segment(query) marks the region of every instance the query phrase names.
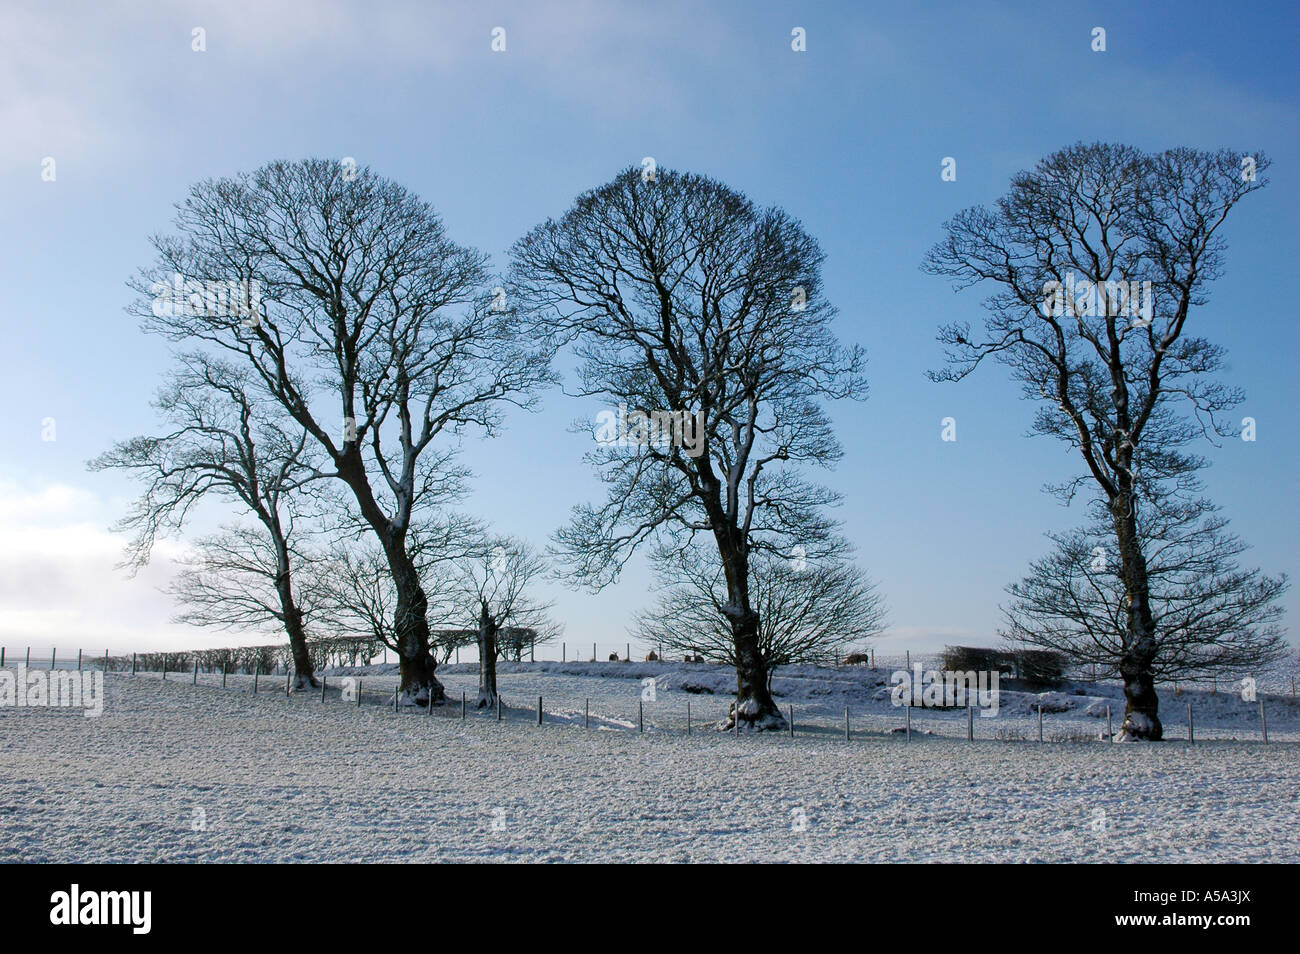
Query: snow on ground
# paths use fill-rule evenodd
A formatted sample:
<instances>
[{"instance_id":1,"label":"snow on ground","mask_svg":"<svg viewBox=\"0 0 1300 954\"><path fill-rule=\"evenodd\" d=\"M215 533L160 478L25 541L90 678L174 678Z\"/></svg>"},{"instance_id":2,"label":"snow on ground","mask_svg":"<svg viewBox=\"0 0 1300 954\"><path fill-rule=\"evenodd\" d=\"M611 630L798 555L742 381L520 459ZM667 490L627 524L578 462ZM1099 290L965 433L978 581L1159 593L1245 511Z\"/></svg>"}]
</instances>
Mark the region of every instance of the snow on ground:
<instances>
[{"instance_id":1,"label":"snow on ground","mask_svg":"<svg viewBox=\"0 0 1300 954\"><path fill-rule=\"evenodd\" d=\"M735 689L735 671L722 665L673 663L525 662L499 664L499 689L510 706L535 709L540 694L548 721L583 722L584 700L591 698L592 727L636 728L639 703L652 687L655 700L642 703L646 731L685 732L689 701L693 726L724 720ZM773 694L785 713L792 704L797 731L843 735L843 711L848 706L853 730L884 733L905 725L905 712L891 702L890 668L790 666L778 669L772 683ZM1037 705L1044 706L1044 740L1095 741L1106 731L1106 706L1111 708L1113 730L1118 731L1125 704L1119 683L1069 683L1057 691L1031 691L1011 680L1000 682L998 714L994 717L975 716L976 739L1037 740ZM1187 704L1192 704L1194 736L1199 740L1261 740L1259 706L1225 687L1218 692L1161 690L1160 713L1168 738L1187 738ZM1300 741L1300 703L1290 695L1265 695L1270 741ZM912 726L943 736L966 738L968 717L965 711L912 708ZM455 707L464 691L472 704L477 692L476 664L441 666L437 673ZM330 671L337 676L361 676L364 686L390 693L396 684L396 663Z\"/></svg>"},{"instance_id":2,"label":"snow on ground","mask_svg":"<svg viewBox=\"0 0 1300 954\"><path fill-rule=\"evenodd\" d=\"M999 742L986 722L1031 725L1028 715L975 721L980 740L964 741L964 714L915 713L913 740L886 735L898 712L874 701L869 669L818 680L793 669L773 685L794 703L800 736L732 736L706 730L683 734L686 697L697 720L722 716L730 675L715 668L605 663L601 679L567 663L503 666L506 722L451 705L428 714L394 713L383 701L395 680L369 669L362 706L343 701L337 693L286 695L268 678L254 697L249 677L233 677L222 692L219 678L108 675L106 713L95 720L67 710L0 708L0 861L813 861L1300 861L1300 745L1223 741L1197 745ZM1270 738L1297 736L1295 710L1270 699ZM656 677L656 701L644 703L654 722L643 736L634 730L645 676ZM439 670L453 698L476 684L472 666ZM846 699L854 709L856 738L847 743L833 727ZM1096 729L1097 720L1077 707L1052 718ZM1229 721L1220 731L1249 739L1248 723ZM546 725L534 724L537 693L546 697ZM582 705L590 698L594 731L582 730ZM1205 710L1231 716L1234 710L1219 700ZM918 722L941 734L923 737Z\"/></svg>"}]
</instances>

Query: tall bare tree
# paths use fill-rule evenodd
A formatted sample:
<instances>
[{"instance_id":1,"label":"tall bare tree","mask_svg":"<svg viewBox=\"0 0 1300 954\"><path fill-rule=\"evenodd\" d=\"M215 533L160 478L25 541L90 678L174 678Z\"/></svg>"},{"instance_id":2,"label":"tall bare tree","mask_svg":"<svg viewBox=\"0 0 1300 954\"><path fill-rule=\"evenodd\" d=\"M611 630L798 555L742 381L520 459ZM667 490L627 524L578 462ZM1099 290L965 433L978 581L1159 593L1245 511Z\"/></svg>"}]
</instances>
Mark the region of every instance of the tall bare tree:
<instances>
[{"instance_id":1,"label":"tall bare tree","mask_svg":"<svg viewBox=\"0 0 1300 954\"><path fill-rule=\"evenodd\" d=\"M1241 675L1282 658L1288 651L1280 621L1283 610L1277 599L1289 588L1286 576L1267 577L1257 569L1243 570L1235 559L1247 549L1207 499L1150 501L1139 510L1138 532L1145 554L1155 647L1151 670L1162 679L1209 675ZM1094 505L1093 521L1087 528L1049 536L1056 545L1050 554L1033 562L1028 576L1007 588L1012 600L1004 610L1009 624L1004 634L1011 641L1061 652L1076 663L1098 665L1102 672L1119 672L1126 652L1127 594L1121 565L1114 557L1114 533L1108 508Z\"/></svg>"},{"instance_id":2,"label":"tall bare tree","mask_svg":"<svg viewBox=\"0 0 1300 954\"><path fill-rule=\"evenodd\" d=\"M814 564L799 559L785 560L766 552L751 561L751 597L760 618L759 649L770 678L777 666L839 660L847 647L864 643L884 630L887 614L883 598L875 586L857 566L840 557ZM664 576L671 581L656 605L635 626L635 636L643 642L688 654L700 654L712 661L735 664L734 640L720 608L728 601L725 577L715 556L698 547Z\"/></svg>"},{"instance_id":3,"label":"tall bare tree","mask_svg":"<svg viewBox=\"0 0 1300 954\"><path fill-rule=\"evenodd\" d=\"M590 455L610 490L603 505L576 507L572 522L556 535L560 561L575 581L598 588L615 578L635 550L648 540L668 560L702 534L717 546L729 598L720 608L732 631L738 695L730 716L749 728L778 729L785 723L767 688L767 671L760 648L760 619L750 594L750 555L767 549L789 556L798 545L814 560L836 526L824 513L838 495L802 479L800 466L832 466L842 453L820 404L821 400L865 396L861 349L840 347L829 326L835 310L821 293L822 249L794 218L778 208L759 208L746 197L707 177L659 169L652 176L630 168L604 186L580 196L568 212L533 229L515 245L510 286L517 305L532 316L541 334L577 345L582 396L599 396L637 418L626 431L620 422ZM657 424L657 433L644 440L646 419Z\"/></svg>"},{"instance_id":4,"label":"tall bare tree","mask_svg":"<svg viewBox=\"0 0 1300 954\"><path fill-rule=\"evenodd\" d=\"M210 355L195 352L181 356L181 368L173 373L153 404L172 430L159 436L141 436L126 440L88 463L91 470L126 470L145 484L145 491L115 528L134 533L128 547L126 564L136 568L148 562L158 535L181 530L193 506L208 496L237 502L258 521L258 529L232 529L201 542L194 563L173 593L194 606L182 619L204 625L220 623L219 605L226 605L235 626L258 627L272 620L283 626L291 645L297 689L307 689L315 683L302 612L294 587L294 525L304 487L318 478L305 431L262 393L257 379L245 369ZM274 599L260 586L269 583ZM254 590L240 592L245 583Z\"/></svg>"},{"instance_id":5,"label":"tall bare tree","mask_svg":"<svg viewBox=\"0 0 1300 954\"><path fill-rule=\"evenodd\" d=\"M1221 268L1224 246L1219 230L1240 199L1264 185L1265 157L1177 148L1151 155L1125 145L1077 144L1046 157L1031 171L1018 174L995 207L962 210L946 225L947 237L929 252L923 268L954 280L958 288L982 282L994 286L984 330L973 336L968 323L949 323L940 333L950 363L935 379L960 381L989 356L1006 365L1028 399L1040 402L1032 431L1061 439L1079 451L1086 469L1078 477L1054 489L1069 499L1080 485L1091 482L1103 496L1110 515L1125 592L1125 622L1120 670L1127 696L1123 738L1162 738L1154 680L1158 646L1151 602L1148 560L1139 526L1141 500L1161 494L1154 484L1178 485L1204 463L1184 448L1195 439L1225 425L1220 416L1241 398L1210 377L1222 364L1222 349L1190 331L1187 322Z\"/></svg>"},{"instance_id":6,"label":"tall bare tree","mask_svg":"<svg viewBox=\"0 0 1300 954\"><path fill-rule=\"evenodd\" d=\"M535 388L549 379L548 354L522 339L502 296L486 294L485 256L451 241L434 209L401 186L370 171L326 160L269 163L253 173L197 183L176 210L174 235L154 237L157 261L136 280L143 327L177 341L201 341L239 357L321 451L385 556L396 591L394 619L404 704L438 703L445 697L429 650L428 599L406 541L421 502L436 501L457 481L442 469L447 439L472 426L492 435L507 405L531 405ZM221 288L244 289L238 309L222 308Z\"/></svg>"},{"instance_id":7,"label":"tall bare tree","mask_svg":"<svg viewBox=\"0 0 1300 954\"><path fill-rule=\"evenodd\" d=\"M463 605L478 617L479 690L475 706L482 708L495 706L498 697L496 662L505 650L497 638L504 630L532 630L541 642L555 636L560 629L550 615L552 603L538 600L531 590L548 571L547 562L527 542L509 537L497 537L486 540L480 552L462 559L458 565L457 579Z\"/></svg>"}]
</instances>

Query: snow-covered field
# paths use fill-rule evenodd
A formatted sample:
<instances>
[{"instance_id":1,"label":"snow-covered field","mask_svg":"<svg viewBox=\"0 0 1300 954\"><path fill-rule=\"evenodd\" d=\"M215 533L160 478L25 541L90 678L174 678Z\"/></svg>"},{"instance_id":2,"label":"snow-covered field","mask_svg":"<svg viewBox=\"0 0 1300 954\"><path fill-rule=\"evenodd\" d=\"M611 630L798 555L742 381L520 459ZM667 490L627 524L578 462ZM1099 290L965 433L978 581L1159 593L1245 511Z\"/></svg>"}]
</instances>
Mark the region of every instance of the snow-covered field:
<instances>
[{"instance_id":1,"label":"snow-covered field","mask_svg":"<svg viewBox=\"0 0 1300 954\"><path fill-rule=\"evenodd\" d=\"M335 672L324 704L316 693L285 698L282 681L265 677L255 697L248 677L201 678L108 674L106 711L98 720L67 710L0 707L0 861L433 861L437 860L650 861L1298 861L1300 853L1300 718L1290 698L1267 697L1270 745L1259 743L1258 708L1225 693L1161 696L1169 736L1185 730L1185 703L1194 703L1197 745L1008 741L1038 737L1032 696L1004 690L1000 716L974 720L977 740L966 742L966 714L913 711L913 739L888 733L903 724L900 711L878 696L887 671L784 669L773 683L782 705L793 704L798 736L730 736L709 728L725 712L732 675L720 667L646 664L528 663L501 667L506 722L487 712L460 721L459 693L477 685L472 665L438 670L454 702L430 715L394 712L382 701L396 681L375 666L365 672L363 706L343 702ZM1070 706L1045 718L1046 738L1094 739L1105 722L1095 704L1108 698L1120 713L1116 686L1089 686L1083 696L1068 690L1044 700ZM645 678L654 678L654 701L644 701L646 733L636 731ZM850 707L855 738L843 739L843 708ZM535 725L538 694L544 696L545 726ZM694 732L685 736L686 701L690 700ZM593 728L582 728L587 699Z\"/></svg>"},{"instance_id":2,"label":"snow-covered field","mask_svg":"<svg viewBox=\"0 0 1300 954\"><path fill-rule=\"evenodd\" d=\"M643 703L646 731L685 732L688 701L694 726L723 719L735 690L735 672L726 666L673 663L538 662L500 665L499 682L501 693L513 707L534 708L541 694L548 721L583 722L584 700L591 698L592 726L637 728L638 706L653 679L654 702ZM778 669L771 687L784 712L792 704L797 731L843 736L844 709L848 707L853 730L882 733L904 729L906 713L891 702L890 669L880 664L878 668L793 666ZM976 739L1038 740L1037 706L1044 709L1044 740L1097 740L1106 730L1106 709L1110 706L1113 728L1118 731L1125 703L1119 683L1073 683L1051 692L1024 691L1003 680L997 717L974 719ZM1218 692L1161 690L1161 714L1167 738L1187 738L1187 705L1191 705L1196 740L1261 740L1259 703L1244 701L1240 692L1225 684ZM1300 704L1288 694L1265 694L1269 741L1300 741ZM966 739L968 718L965 711L912 708L913 731ZM455 701L463 690L472 702L478 685L476 665L442 666L437 672ZM397 664L337 671L362 676L364 686L390 692L396 683ZM926 669L938 664L936 659L917 657Z\"/></svg>"}]
</instances>

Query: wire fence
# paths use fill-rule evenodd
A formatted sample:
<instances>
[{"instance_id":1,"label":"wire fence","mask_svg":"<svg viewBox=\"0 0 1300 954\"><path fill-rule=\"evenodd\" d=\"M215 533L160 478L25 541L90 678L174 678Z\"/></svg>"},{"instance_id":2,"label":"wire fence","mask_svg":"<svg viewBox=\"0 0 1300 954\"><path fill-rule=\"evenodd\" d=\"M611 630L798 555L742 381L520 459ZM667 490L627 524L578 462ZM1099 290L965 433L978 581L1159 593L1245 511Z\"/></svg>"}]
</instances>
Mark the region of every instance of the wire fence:
<instances>
[{"instance_id":1,"label":"wire fence","mask_svg":"<svg viewBox=\"0 0 1300 954\"><path fill-rule=\"evenodd\" d=\"M323 647L320 690L294 691L292 658L286 646L259 646L161 653L57 652L35 654L25 646L21 654L0 646L0 666L58 669L93 669L258 694L277 693L293 699L318 693L320 702L390 707L402 715L395 674L330 674L333 669L361 668L397 658L381 644L361 650L351 645ZM1123 697L1091 704L1085 713L1059 709L1050 699L1025 712L1023 694L1019 710L1012 709L1003 717L985 718L977 706L957 707L853 705L782 703L782 711L795 735L825 737L963 738L970 740L1069 742L1104 741L1113 738L1123 716ZM729 720L731 695L706 689L657 691L654 679L618 679L629 684L619 703L611 706L609 692L598 697L598 711L576 680L548 673L544 688L535 680L516 687L522 673L500 672L501 721L579 724L592 729L682 734L715 729ZM1282 672L1242 693L1241 683L1213 678L1164 687L1159 708L1166 738L1213 740L1267 737L1270 707L1275 713L1274 737L1291 737L1298 717L1295 677ZM474 707L478 695L475 663L444 666L438 672L448 691L447 705L417 710L434 718L459 718L463 699L466 718L485 716ZM886 685L892 673L941 668L941 654L869 654L863 662L826 668L872 672L878 685ZM1078 682L1116 691L1114 680L1077 678L1073 693L1082 694ZM605 661L613 665L629 663L631 645L625 642L623 653L611 652ZM568 644L553 646L553 662L569 661ZM599 643L590 657L572 662L599 660Z\"/></svg>"},{"instance_id":2,"label":"wire fence","mask_svg":"<svg viewBox=\"0 0 1300 954\"><path fill-rule=\"evenodd\" d=\"M390 712L392 718L484 721L677 736L716 732L728 721L732 698L723 694L647 691L644 680L627 680L631 685L594 697L569 681L536 692L535 672L501 673L497 705L477 708L477 675L471 672L452 672L441 675L447 694L445 704L430 708L401 705L397 675L320 675L319 686L303 690L293 688L292 673L177 671L137 670L120 676L281 699L292 705L350 706ZM975 742L1088 743L1113 741L1123 718L1122 699L1092 716L1052 711L1045 707L986 719L977 704L939 709L919 705L888 708L847 705L840 707L784 702L779 706L788 723L781 735L809 739L858 741L889 738L913 741L944 739ZM1294 741L1300 712L1294 699L1260 696L1256 705L1238 709L1236 721L1223 725L1220 713L1204 712L1198 724L1195 704L1162 699L1161 712L1166 740L1194 742L1241 740L1269 741L1269 719L1274 720L1272 741Z\"/></svg>"},{"instance_id":3,"label":"wire fence","mask_svg":"<svg viewBox=\"0 0 1300 954\"><path fill-rule=\"evenodd\" d=\"M165 651L121 652L76 649L59 651L57 647L0 647L0 666L24 665L45 668L100 668L108 671L167 672L189 671L197 664L202 672L281 674L294 665L291 649L287 643ZM663 651L632 642L579 644L546 641L516 645L503 653L505 659L517 661L625 662L664 660ZM309 639L307 646L314 669L366 666L397 661L397 654L381 640L362 637L330 637ZM438 631L434 632L433 647L439 665L453 665L478 661L477 645L438 648Z\"/></svg>"}]
</instances>

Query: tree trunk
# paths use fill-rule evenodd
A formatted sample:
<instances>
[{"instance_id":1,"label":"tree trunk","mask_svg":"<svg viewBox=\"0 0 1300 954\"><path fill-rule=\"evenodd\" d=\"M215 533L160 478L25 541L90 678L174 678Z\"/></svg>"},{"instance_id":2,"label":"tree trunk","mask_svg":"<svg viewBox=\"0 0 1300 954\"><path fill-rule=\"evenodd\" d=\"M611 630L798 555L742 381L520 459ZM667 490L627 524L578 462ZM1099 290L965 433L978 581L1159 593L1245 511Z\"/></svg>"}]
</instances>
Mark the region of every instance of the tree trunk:
<instances>
[{"instance_id":1,"label":"tree trunk","mask_svg":"<svg viewBox=\"0 0 1300 954\"><path fill-rule=\"evenodd\" d=\"M275 583L285 628L289 639L294 668L293 691L304 691L320 686L314 676L314 669L307 643L302 611L297 606L293 592L287 545L282 538L276 540L278 573ZM279 538L278 527L273 527Z\"/></svg>"},{"instance_id":2,"label":"tree trunk","mask_svg":"<svg viewBox=\"0 0 1300 954\"><path fill-rule=\"evenodd\" d=\"M314 668L306 642L301 611L293 607L291 617L286 618L286 629L289 633L294 672L292 687L293 691L305 691L312 688L319 688L319 683L314 676Z\"/></svg>"},{"instance_id":3,"label":"tree trunk","mask_svg":"<svg viewBox=\"0 0 1300 954\"><path fill-rule=\"evenodd\" d=\"M1158 701L1150 660L1140 653L1129 651L1121 661L1119 669L1123 678L1126 706L1123 723L1118 737L1121 741L1129 739L1159 741L1163 736L1163 727L1158 715Z\"/></svg>"},{"instance_id":4,"label":"tree trunk","mask_svg":"<svg viewBox=\"0 0 1300 954\"><path fill-rule=\"evenodd\" d=\"M445 701L445 690L434 674L438 665L431 654L427 613L427 599L420 584L417 570L405 551L404 542L399 542L389 549L388 556L397 594L394 629L399 656L399 704L407 706L442 705Z\"/></svg>"},{"instance_id":5,"label":"tree trunk","mask_svg":"<svg viewBox=\"0 0 1300 954\"><path fill-rule=\"evenodd\" d=\"M498 628L496 622L489 616L487 605L482 603L478 636L479 666L479 689L476 708L492 708L496 706L497 699L496 657L497 653L496 635Z\"/></svg>"},{"instance_id":6,"label":"tree trunk","mask_svg":"<svg viewBox=\"0 0 1300 954\"><path fill-rule=\"evenodd\" d=\"M1123 654L1118 667L1122 677L1126 702L1124 718L1118 738L1122 740L1138 740L1159 741L1163 736L1163 727L1158 715L1158 697L1156 692L1153 668L1157 648L1149 595L1148 569L1138 532L1134 498L1133 494L1123 494L1116 501L1115 520L1124 582L1127 620Z\"/></svg>"},{"instance_id":7,"label":"tree trunk","mask_svg":"<svg viewBox=\"0 0 1300 954\"><path fill-rule=\"evenodd\" d=\"M337 474L352 490L363 517L375 532L385 552L397 594L394 627L399 659L399 705L440 705L445 702L445 690L434 674L438 665L431 652L426 596L420 583L419 573L406 549L405 523L398 523L387 517L373 495L359 450L354 443L336 458ZM402 517L409 519L409 505ZM345 404L345 416L351 409Z\"/></svg>"},{"instance_id":8,"label":"tree trunk","mask_svg":"<svg viewBox=\"0 0 1300 954\"><path fill-rule=\"evenodd\" d=\"M748 557L739 530L714 529L727 583L729 604L723 611L731 624L737 680L737 696L729 711L728 718L721 727L725 729L735 729L739 720L740 728L756 731L785 729L786 722L769 691L767 663L760 650L759 616L751 607L748 583ZM715 517L715 528L726 522L720 514Z\"/></svg>"},{"instance_id":9,"label":"tree trunk","mask_svg":"<svg viewBox=\"0 0 1300 954\"><path fill-rule=\"evenodd\" d=\"M733 729L736 725L736 719L740 718L740 728L756 731L778 731L786 728L786 721L770 694L768 667L759 650L759 618L757 613L747 609L732 621L737 677L737 697L731 708L724 728Z\"/></svg>"}]
</instances>

